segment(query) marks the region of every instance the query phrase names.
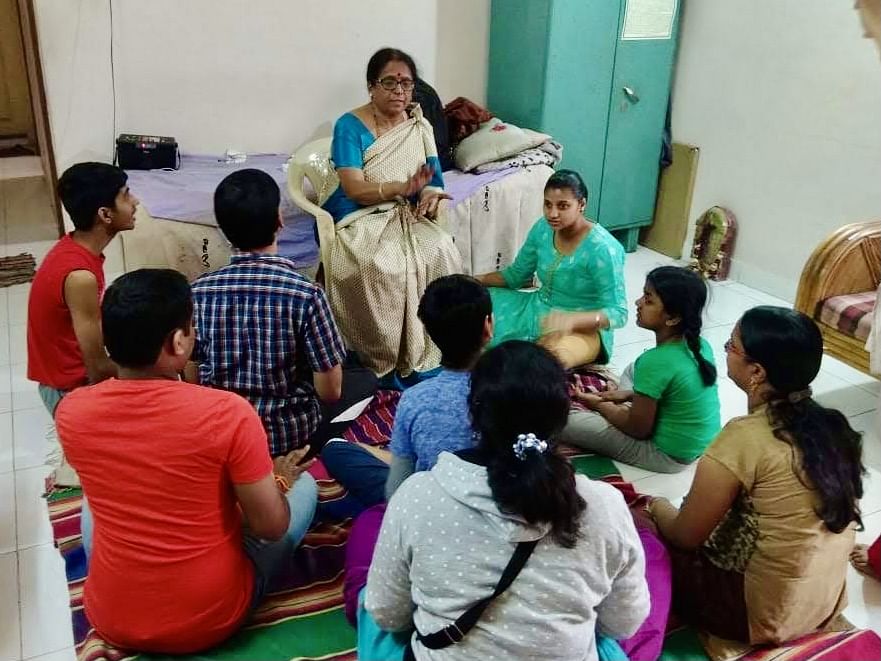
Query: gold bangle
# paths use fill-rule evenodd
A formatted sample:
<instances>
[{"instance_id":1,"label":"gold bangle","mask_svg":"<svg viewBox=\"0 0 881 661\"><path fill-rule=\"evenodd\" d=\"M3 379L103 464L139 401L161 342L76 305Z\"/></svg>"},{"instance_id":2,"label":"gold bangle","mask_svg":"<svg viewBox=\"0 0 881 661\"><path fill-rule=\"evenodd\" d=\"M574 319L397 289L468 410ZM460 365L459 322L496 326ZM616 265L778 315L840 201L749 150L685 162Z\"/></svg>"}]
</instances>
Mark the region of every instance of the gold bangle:
<instances>
[{"instance_id":1,"label":"gold bangle","mask_svg":"<svg viewBox=\"0 0 881 661\"><path fill-rule=\"evenodd\" d=\"M380 182L378 192L380 201L384 201L383 186L382 182Z\"/></svg>"}]
</instances>

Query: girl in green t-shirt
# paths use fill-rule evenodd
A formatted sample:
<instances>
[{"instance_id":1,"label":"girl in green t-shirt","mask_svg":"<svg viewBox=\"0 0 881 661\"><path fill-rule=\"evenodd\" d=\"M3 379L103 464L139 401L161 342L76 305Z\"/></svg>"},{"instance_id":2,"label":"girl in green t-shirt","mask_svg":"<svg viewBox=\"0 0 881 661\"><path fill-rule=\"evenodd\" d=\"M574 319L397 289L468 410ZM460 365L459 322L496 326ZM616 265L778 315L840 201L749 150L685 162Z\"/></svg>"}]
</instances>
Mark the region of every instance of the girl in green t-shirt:
<instances>
[{"instance_id":1,"label":"girl in green t-shirt","mask_svg":"<svg viewBox=\"0 0 881 661\"><path fill-rule=\"evenodd\" d=\"M643 354L624 371L619 389L597 395L580 392L575 397L590 410L572 410L560 440L647 470L668 473L681 471L698 458L720 430L720 409L712 349L701 336L702 313L707 297L707 288L702 278L692 270L665 265L647 274L643 295L636 301L637 325L655 333L656 346Z\"/></svg>"}]
</instances>

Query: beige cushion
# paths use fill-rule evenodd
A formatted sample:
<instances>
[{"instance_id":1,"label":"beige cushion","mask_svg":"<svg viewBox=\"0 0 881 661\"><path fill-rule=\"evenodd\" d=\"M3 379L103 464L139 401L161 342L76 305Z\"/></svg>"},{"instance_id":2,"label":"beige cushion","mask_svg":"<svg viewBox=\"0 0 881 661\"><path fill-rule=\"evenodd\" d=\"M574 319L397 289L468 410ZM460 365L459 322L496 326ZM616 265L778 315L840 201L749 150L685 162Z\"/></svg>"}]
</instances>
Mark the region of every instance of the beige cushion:
<instances>
[{"instance_id":1,"label":"beige cushion","mask_svg":"<svg viewBox=\"0 0 881 661\"><path fill-rule=\"evenodd\" d=\"M456 167L461 170L466 172L486 163L515 155L527 149L533 148L551 139L548 135L525 129L504 122L497 118L493 118L484 124L474 133L463 140L455 149L454 156Z\"/></svg>"}]
</instances>

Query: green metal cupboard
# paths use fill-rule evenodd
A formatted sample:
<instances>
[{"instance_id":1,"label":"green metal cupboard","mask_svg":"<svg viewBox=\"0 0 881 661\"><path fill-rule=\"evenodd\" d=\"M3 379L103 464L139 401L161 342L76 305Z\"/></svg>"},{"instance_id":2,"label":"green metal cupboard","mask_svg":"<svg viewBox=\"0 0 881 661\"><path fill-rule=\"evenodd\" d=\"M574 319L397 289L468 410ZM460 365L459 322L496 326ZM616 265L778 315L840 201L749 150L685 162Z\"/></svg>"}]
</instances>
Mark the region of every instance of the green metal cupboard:
<instances>
[{"instance_id":1,"label":"green metal cupboard","mask_svg":"<svg viewBox=\"0 0 881 661\"><path fill-rule=\"evenodd\" d=\"M490 53L487 100L490 111L508 122L552 134L565 148L561 166L580 172L589 188L588 215L613 232L630 252L636 248L639 228L651 223L654 210L663 130L669 99L680 9L678 0L493 0L491 8Z\"/></svg>"}]
</instances>

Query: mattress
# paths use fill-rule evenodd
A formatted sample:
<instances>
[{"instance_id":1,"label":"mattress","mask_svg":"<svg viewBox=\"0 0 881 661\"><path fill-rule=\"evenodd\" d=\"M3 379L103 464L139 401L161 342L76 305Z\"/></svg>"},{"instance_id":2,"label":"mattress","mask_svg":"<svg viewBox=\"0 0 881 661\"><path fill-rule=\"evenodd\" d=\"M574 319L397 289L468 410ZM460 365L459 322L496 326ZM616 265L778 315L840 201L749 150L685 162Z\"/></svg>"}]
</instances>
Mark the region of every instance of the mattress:
<instances>
[{"instance_id":1,"label":"mattress","mask_svg":"<svg viewBox=\"0 0 881 661\"><path fill-rule=\"evenodd\" d=\"M213 156L183 156L180 170L128 171L130 188L141 201L136 217L135 229L121 235L124 267L126 271L142 268L175 268L192 280L229 262L230 246L217 227L213 214L213 193L220 181L230 172L247 167L264 170L278 182L282 193L281 205L283 228L279 236L279 254L291 258L304 275L314 277L318 264L318 248L315 238L315 220L296 206L288 197L285 167L286 154L251 155L245 163L228 163ZM503 268L511 263L532 224L541 216L544 183L553 171L544 165L478 174L463 173L455 170L444 173L446 191L453 197L447 204L444 221L461 252L465 273L479 273Z\"/></svg>"}]
</instances>

